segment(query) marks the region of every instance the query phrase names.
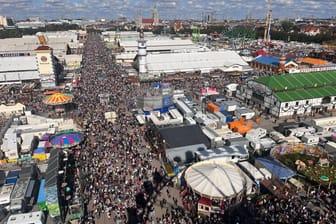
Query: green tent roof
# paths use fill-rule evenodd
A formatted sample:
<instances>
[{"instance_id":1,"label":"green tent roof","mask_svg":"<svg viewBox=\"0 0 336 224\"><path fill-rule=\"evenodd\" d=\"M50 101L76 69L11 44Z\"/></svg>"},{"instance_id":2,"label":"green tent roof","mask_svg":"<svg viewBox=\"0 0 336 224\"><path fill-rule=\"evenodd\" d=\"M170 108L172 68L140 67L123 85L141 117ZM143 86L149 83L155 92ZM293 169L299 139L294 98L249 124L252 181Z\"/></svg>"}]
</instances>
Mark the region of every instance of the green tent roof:
<instances>
[{"instance_id":1,"label":"green tent roof","mask_svg":"<svg viewBox=\"0 0 336 224\"><path fill-rule=\"evenodd\" d=\"M326 71L322 72L301 73L281 75L273 76L263 77L253 80L268 87L273 91L292 90L300 88L312 88L323 87L327 85L330 86L336 86L336 71Z\"/></svg>"},{"instance_id":2,"label":"green tent roof","mask_svg":"<svg viewBox=\"0 0 336 224\"><path fill-rule=\"evenodd\" d=\"M253 80L256 82L265 85L273 91L274 96L278 98L282 102L296 101L300 100L318 98L329 96L336 96L336 71L325 71L324 72L320 72L302 73L281 75L265 77L263 77Z\"/></svg>"},{"instance_id":3,"label":"green tent roof","mask_svg":"<svg viewBox=\"0 0 336 224\"><path fill-rule=\"evenodd\" d=\"M300 100L318 98L329 96L336 96L336 88L334 87L319 87L321 88L302 89L298 90L294 90L278 92L274 93L275 98L276 97L282 102L296 101Z\"/></svg>"}]
</instances>

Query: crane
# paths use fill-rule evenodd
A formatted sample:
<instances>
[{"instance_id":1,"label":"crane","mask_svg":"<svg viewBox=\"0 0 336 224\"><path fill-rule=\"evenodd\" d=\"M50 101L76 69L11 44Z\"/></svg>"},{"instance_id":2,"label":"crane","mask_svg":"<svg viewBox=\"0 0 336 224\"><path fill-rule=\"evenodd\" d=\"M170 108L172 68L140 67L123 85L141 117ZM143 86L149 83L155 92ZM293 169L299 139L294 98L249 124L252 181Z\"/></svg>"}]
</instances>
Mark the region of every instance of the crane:
<instances>
[{"instance_id":1,"label":"crane","mask_svg":"<svg viewBox=\"0 0 336 224\"><path fill-rule=\"evenodd\" d=\"M270 32L272 20L272 16L271 1L273 0L267 0L267 4L266 17L265 25L264 38L264 42L267 44L269 44L271 39L270 36Z\"/></svg>"}]
</instances>

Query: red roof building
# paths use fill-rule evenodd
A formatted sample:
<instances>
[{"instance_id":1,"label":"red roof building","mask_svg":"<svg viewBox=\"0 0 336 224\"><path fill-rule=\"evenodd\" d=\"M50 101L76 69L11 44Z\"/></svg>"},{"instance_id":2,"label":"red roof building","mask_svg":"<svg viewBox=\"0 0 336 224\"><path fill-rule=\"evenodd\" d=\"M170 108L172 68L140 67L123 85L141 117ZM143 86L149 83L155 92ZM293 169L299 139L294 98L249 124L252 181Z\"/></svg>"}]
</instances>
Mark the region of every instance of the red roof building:
<instances>
[{"instance_id":1,"label":"red roof building","mask_svg":"<svg viewBox=\"0 0 336 224\"><path fill-rule=\"evenodd\" d=\"M51 50L53 49L48 46L43 45L45 46L40 46L35 49L36 51L43 50Z\"/></svg>"}]
</instances>

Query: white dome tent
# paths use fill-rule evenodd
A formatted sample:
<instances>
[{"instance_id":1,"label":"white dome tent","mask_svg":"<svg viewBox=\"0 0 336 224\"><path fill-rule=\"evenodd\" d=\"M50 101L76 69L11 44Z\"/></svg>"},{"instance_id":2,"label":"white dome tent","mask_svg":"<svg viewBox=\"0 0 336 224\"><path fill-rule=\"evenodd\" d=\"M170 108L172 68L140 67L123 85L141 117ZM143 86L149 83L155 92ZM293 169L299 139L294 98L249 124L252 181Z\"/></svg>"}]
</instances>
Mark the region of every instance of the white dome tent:
<instances>
[{"instance_id":1,"label":"white dome tent","mask_svg":"<svg viewBox=\"0 0 336 224\"><path fill-rule=\"evenodd\" d=\"M230 201L235 198L239 201L245 192L252 188L252 182L247 177L237 166L232 163L216 161L204 161L195 164L187 169L185 175L185 179L189 187L196 193L203 197L213 200Z\"/></svg>"}]
</instances>

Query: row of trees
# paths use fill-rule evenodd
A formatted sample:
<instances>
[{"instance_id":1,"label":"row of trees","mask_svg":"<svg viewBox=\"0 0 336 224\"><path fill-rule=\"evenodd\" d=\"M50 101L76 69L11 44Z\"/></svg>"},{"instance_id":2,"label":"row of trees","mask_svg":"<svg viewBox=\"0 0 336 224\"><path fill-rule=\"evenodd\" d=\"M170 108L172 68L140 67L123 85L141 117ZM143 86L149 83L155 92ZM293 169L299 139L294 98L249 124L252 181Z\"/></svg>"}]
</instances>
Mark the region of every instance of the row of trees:
<instances>
[{"instance_id":1,"label":"row of trees","mask_svg":"<svg viewBox=\"0 0 336 224\"><path fill-rule=\"evenodd\" d=\"M69 24L63 23L65 24L49 24L44 27L39 28L35 29L31 28L23 29L16 28L14 29L10 29L0 30L0 39L9 38L19 38L23 36L24 35L33 35L37 33L37 32L56 31L60 31L73 30L80 29L80 27L78 25L74 24Z\"/></svg>"},{"instance_id":2,"label":"row of trees","mask_svg":"<svg viewBox=\"0 0 336 224\"><path fill-rule=\"evenodd\" d=\"M290 41L295 41L309 43L321 43L327 41L334 40L335 36L330 32L323 33L312 36L301 33L299 27L293 23L288 21L284 21L277 27L271 30L271 39L277 40ZM201 34L209 34L217 32L217 33L222 34L223 37L234 38L245 38L250 39L263 38L264 34L264 27L256 28L252 26L243 26L241 25L230 28L229 26L224 25L222 26L209 26L204 29L199 30ZM166 28L166 30L162 27L158 27L152 32L155 34L160 34L164 33L164 31L168 34L176 34L173 28ZM180 30L177 34L182 34L191 35L193 31L189 28Z\"/></svg>"}]
</instances>

